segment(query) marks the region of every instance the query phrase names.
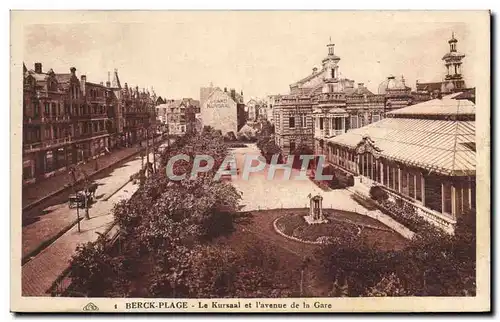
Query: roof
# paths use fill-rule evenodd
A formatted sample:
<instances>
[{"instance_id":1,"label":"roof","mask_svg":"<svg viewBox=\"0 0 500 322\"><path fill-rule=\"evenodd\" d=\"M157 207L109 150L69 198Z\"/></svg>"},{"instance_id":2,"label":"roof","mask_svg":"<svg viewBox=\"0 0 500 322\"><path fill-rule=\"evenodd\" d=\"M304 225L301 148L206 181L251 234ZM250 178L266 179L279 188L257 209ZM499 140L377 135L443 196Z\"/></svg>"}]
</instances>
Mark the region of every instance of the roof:
<instances>
[{"instance_id":1,"label":"roof","mask_svg":"<svg viewBox=\"0 0 500 322\"><path fill-rule=\"evenodd\" d=\"M322 72L326 69L322 68L305 77L298 81L297 81L290 85L292 87L294 87L304 83L318 76L318 74L322 73Z\"/></svg>"},{"instance_id":2,"label":"roof","mask_svg":"<svg viewBox=\"0 0 500 322\"><path fill-rule=\"evenodd\" d=\"M463 92L458 92L444 97L427 101L389 112L387 115L400 117L404 115L423 115L427 116L436 115L448 116L453 115L475 115L475 104L468 100L464 99L456 99Z\"/></svg>"},{"instance_id":3,"label":"roof","mask_svg":"<svg viewBox=\"0 0 500 322\"><path fill-rule=\"evenodd\" d=\"M69 83L72 75L69 73L66 73L62 74L55 74L56 80L57 78L58 83Z\"/></svg>"},{"instance_id":4,"label":"roof","mask_svg":"<svg viewBox=\"0 0 500 322\"><path fill-rule=\"evenodd\" d=\"M346 89L346 95L374 95L372 92L365 87L363 86L358 86L357 88L353 89Z\"/></svg>"},{"instance_id":5,"label":"roof","mask_svg":"<svg viewBox=\"0 0 500 322\"><path fill-rule=\"evenodd\" d=\"M417 83L416 86L416 90L419 91L426 91L430 92L437 91L441 91L442 86L442 82L429 82L427 83Z\"/></svg>"},{"instance_id":6,"label":"roof","mask_svg":"<svg viewBox=\"0 0 500 322\"><path fill-rule=\"evenodd\" d=\"M364 142L369 142L382 157L437 173L450 176L475 175L476 158L475 153L471 146L475 145L475 121L458 121L400 118L386 118L380 121L361 128L351 130L346 133L326 140L332 143L342 145L354 149Z\"/></svg>"}]
</instances>

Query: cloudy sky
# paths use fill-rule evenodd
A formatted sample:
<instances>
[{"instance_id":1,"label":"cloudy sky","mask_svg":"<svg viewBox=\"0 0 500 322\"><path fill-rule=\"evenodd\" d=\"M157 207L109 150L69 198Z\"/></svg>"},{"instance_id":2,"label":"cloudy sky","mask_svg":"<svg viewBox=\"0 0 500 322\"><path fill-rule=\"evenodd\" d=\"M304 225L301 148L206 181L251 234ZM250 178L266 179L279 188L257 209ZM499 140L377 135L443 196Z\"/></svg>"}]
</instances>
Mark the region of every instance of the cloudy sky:
<instances>
[{"instance_id":1,"label":"cloudy sky","mask_svg":"<svg viewBox=\"0 0 500 322\"><path fill-rule=\"evenodd\" d=\"M449 50L448 41L453 31L459 41L458 50L466 54L464 72L468 85L474 85L475 75L472 63L477 56L474 29L462 20L420 15L406 16L395 13L390 14L335 12L276 12L144 12L135 15L115 16L111 13L68 19L47 19L24 26L24 61L29 69L36 62L42 62L44 71L53 68L56 73L69 72L69 67L76 66L78 74L86 74L89 82L107 81L107 72L118 69L122 84L149 88L153 86L157 94L167 98L199 97L199 88L211 82L215 85L244 91L245 99L271 94L286 93L290 84L310 74L314 66L319 67L327 52L326 45L331 37L337 55L341 57L339 65L342 76L364 83L374 92L387 75L404 75L408 85L415 88L415 81L440 81L446 71L440 58Z\"/></svg>"}]
</instances>

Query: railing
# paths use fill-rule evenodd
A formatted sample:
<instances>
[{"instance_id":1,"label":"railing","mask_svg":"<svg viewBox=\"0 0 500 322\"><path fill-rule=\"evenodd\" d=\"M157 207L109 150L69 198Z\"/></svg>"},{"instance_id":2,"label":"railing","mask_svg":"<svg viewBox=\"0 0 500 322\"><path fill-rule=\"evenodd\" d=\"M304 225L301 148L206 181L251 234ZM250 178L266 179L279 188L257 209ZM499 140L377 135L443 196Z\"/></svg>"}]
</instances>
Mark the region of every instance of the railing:
<instances>
[{"instance_id":1,"label":"railing","mask_svg":"<svg viewBox=\"0 0 500 322\"><path fill-rule=\"evenodd\" d=\"M416 202L404 196L402 196L388 189L384 189L395 201L399 200L414 208L415 212L423 218L448 232L453 232L454 225L456 224L456 220L451 217L451 216L444 214L438 212L428 208L423 205Z\"/></svg>"},{"instance_id":2,"label":"railing","mask_svg":"<svg viewBox=\"0 0 500 322\"><path fill-rule=\"evenodd\" d=\"M99 119L108 118L108 114L106 113L101 113L97 114L91 114L90 117L92 119Z\"/></svg>"},{"instance_id":3,"label":"railing","mask_svg":"<svg viewBox=\"0 0 500 322\"><path fill-rule=\"evenodd\" d=\"M42 149L46 148L63 144L66 144L72 142L73 138L71 137L63 137L65 138L61 138L48 141L39 142L27 144L24 144L23 149L24 147L24 151L30 151Z\"/></svg>"}]
</instances>

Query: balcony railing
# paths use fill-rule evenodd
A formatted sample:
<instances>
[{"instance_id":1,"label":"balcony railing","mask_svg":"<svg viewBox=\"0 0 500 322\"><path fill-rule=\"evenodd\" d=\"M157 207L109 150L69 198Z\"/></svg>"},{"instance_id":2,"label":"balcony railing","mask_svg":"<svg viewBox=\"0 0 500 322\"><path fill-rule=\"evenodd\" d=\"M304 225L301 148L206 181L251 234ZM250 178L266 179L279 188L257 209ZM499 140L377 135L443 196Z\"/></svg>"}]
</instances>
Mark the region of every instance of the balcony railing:
<instances>
[{"instance_id":1,"label":"balcony railing","mask_svg":"<svg viewBox=\"0 0 500 322\"><path fill-rule=\"evenodd\" d=\"M91 114L90 117L92 119L106 119L108 118L108 114L106 113L101 113L97 114Z\"/></svg>"},{"instance_id":2,"label":"balcony railing","mask_svg":"<svg viewBox=\"0 0 500 322\"><path fill-rule=\"evenodd\" d=\"M72 142L72 137L65 137L63 138L55 139L48 141L39 142L26 144L25 143L23 147L25 152L31 152L48 148L66 144Z\"/></svg>"},{"instance_id":3,"label":"balcony railing","mask_svg":"<svg viewBox=\"0 0 500 322\"><path fill-rule=\"evenodd\" d=\"M71 116L69 115L42 115L44 116L30 117L25 117L24 119L24 123L27 124L50 123L48 122L67 122L71 121Z\"/></svg>"}]
</instances>

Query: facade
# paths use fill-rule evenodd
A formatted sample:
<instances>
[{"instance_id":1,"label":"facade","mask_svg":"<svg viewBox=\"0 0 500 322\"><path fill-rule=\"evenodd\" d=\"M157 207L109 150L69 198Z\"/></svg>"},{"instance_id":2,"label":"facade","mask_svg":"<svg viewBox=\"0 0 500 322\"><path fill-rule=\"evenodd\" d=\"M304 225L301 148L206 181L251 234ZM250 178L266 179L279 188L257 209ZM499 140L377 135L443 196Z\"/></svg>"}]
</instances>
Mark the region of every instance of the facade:
<instances>
[{"instance_id":1,"label":"facade","mask_svg":"<svg viewBox=\"0 0 500 322\"><path fill-rule=\"evenodd\" d=\"M412 210L423 218L446 231L452 233L458 217L475 207L475 104L470 100L464 99L456 93L441 98L414 105L387 113L387 118L369 125L326 140L324 152L328 163L341 173L355 176L354 190L368 197L370 187L375 185L383 188L389 194L389 199L407 209Z\"/></svg>"},{"instance_id":2,"label":"facade","mask_svg":"<svg viewBox=\"0 0 500 322\"><path fill-rule=\"evenodd\" d=\"M295 148L300 145L306 145L312 147L313 143L313 132L312 103L309 97L305 96L291 95L283 95L275 98L276 105L273 110L273 116L275 127L275 143L282 148L282 156L287 156L294 153Z\"/></svg>"},{"instance_id":3,"label":"facade","mask_svg":"<svg viewBox=\"0 0 500 322\"><path fill-rule=\"evenodd\" d=\"M69 73L56 74L52 69L44 73L41 63L35 63L34 69L29 70L23 65L23 183L32 183L39 179L50 176L60 171L64 171L70 165L95 158L113 149L124 145L126 138L130 136L131 130L129 126L130 122L136 119L135 114L129 110L137 108L137 101L128 109L124 108L124 95L116 69L112 83L108 72L108 80L105 85L87 81L86 75L76 76L76 68L72 67ZM141 114L140 122L136 123L137 128L145 126L147 122L154 120L154 112L143 97L145 114Z\"/></svg>"},{"instance_id":4,"label":"facade","mask_svg":"<svg viewBox=\"0 0 500 322\"><path fill-rule=\"evenodd\" d=\"M247 102L245 107L248 113L248 121L251 122L255 122L261 119L267 119L268 113L268 105L266 101L264 100L259 99L255 98L253 98Z\"/></svg>"},{"instance_id":5,"label":"facade","mask_svg":"<svg viewBox=\"0 0 500 322\"><path fill-rule=\"evenodd\" d=\"M183 135L187 133L191 133L195 128L195 113L199 108L199 101L188 98L184 98L179 100L166 100L167 103L159 106L160 110L165 111L165 123L168 128L168 133L172 135Z\"/></svg>"},{"instance_id":6,"label":"facade","mask_svg":"<svg viewBox=\"0 0 500 322\"><path fill-rule=\"evenodd\" d=\"M271 96L274 107L273 117L276 124L276 142L283 150L285 156L291 152L290 146L297 146L294 142L299 141L306 143L313 142L312 146L316 154L322 154L324 150L324 143L326 139L345 133L350 130L360 128L383 119L387 113L415 104L427 101L433 98L465 88L461 72L461 66L464 55L457 52L456 47L457 40L453 36L450 42L450 52L443 57L447 70L447 74L444 81L440 83L417 83L417 90L413 91L406 83L404 77L389 76L379 85L376 95L361 83L355 87L353 80L340 77L339 67L340 57L335 54L334 44L327 44L328 54L322 61L322 69L313 68L312 74L291 85L289 94ZM297 128L289 124L309 124L310 128ZM302 122L310 117L314 120L309 123ZM439 93L435 93L436 87L439 87ZM292 135L292 140L285 138Z\"/></svg>"},{"instance_id":7,"label":"facade","mask_svg":"<svg viewBox=\"0 0 500 322\"><path fill-rule=\"evenodd\" d=\"M221 131L223 135L231 132L235 135L246 123L248 114L245 110L245 105L243 102L243 91L240 95L232 88L229 92L226 87L223 90L218 87L214 87L205 87L200 89L200 103L201 109L199 118L202 126L210 126L217 130Z\"/></svg>"}]
</instances>

